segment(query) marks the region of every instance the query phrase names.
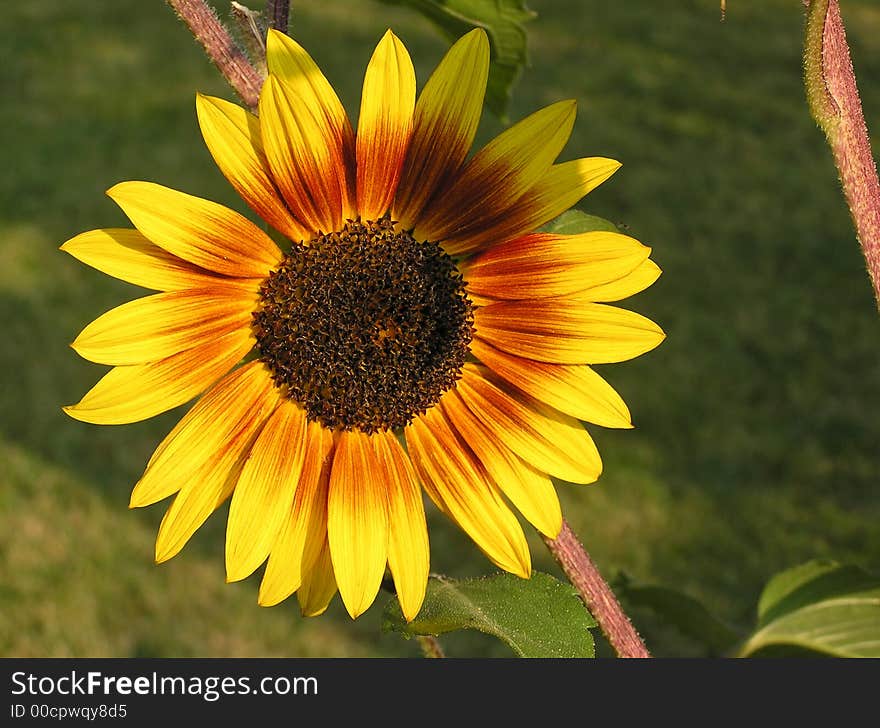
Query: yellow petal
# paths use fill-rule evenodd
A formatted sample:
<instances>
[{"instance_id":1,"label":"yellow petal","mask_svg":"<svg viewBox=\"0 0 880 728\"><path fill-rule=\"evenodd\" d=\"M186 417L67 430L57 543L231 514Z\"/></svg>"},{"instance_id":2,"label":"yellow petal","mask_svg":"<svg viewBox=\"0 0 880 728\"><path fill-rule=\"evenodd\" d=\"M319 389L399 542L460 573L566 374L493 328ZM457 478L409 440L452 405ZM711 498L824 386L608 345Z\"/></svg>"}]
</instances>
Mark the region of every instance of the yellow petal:
<instances>
[{"instance_id":1,"label":"yellow petal","mask_svg":"<svg viewBox=\"0 0 880 728\"><path fill-rule=\"evenodd\" d=\"M316 422L309 422L306 432L305 457L299 482L294 493L293 504L272 547L259 591L259 605L271 606L279 603L299 589L304 577L318 560L327 538L327 502L332 461L333 439L331 431Z\"/></svg>"},{"instance_id":2,"label":"yellow petal","mask_svg":"<svg viewBox=\"0 0 880 728\"><path fill-rule=\"evenodd\" d=\"M490 381L488 372L473 365L465 365L456 390L468 408L496 438L521 458L539 470L568 482L584 484L594 482L600 475L602 468L600 456L590 436L577 420L549 408L526 396L504 390L496 380Z\"/></svg>"},{"instance_id":3,"label":"yellow petal","mask_svg":"<svg viewBox=\"0 0 880 728\"><path fill-rule=\"evenodd\" d=\"M415 73L407 50L398 38L389 30L377 46L365 73L357 135L357 209L363 219L374 220L382 216L390 207L396 191L412 130L416 84Z\"/></svg>"},{"instance_id":4,"label":"yellow petal","mask_svg":"<svg viewBox=\"0 0 880 728\"><path fill-rule=\"evenodd\" d=\"M475 155L447 189L441 190L438 196L423 214L415 228L414 235L417 239L441 241L452 235L461 236L472 230L480 231L487 221L506 214L523 194L538 183L549 169L569 138L574 122L576 107L575 101L561 101L535 112L500 134Z\"/></svg>"},{"instance_id":5,"label":"yellow petal","mask_svg":"<svg viewBox=\"0 0 880 728\"><path fill-rule=\"evenodd\" d=\"M264 84L259 103L262 136L267 159L276 183L288 206L294 214L312 233L333 231L341 228L345 210L351 207L348 197L347 182L348 171L342 152L328 129L321 122L321 115L289 86L274 76L270 76Z\"/></svg>"},{"instance_id":6,"label":"yellow petal","mask_svg":"<svg viewBox=\"0 0 880 728\"><path fill-rule=\"evenodd\" d=\"M598 231L574 235L531 234L489 248L464 264L463 273L468 285L468 292L497 299L527 299L567 295L616 281L631 273L647 259L652 250L633 238L612 232Z\"/></svg>"},{"instance_id":7,"label":"yellow petal","mask_svg":"<svg viewBox=\"0 0 880 728\"><path fill-rule=\"evenodd\" d=\"M103 425L124 424L144 420L183 404L204 391L227 372L249 352L255 342L248 329L240 329L197 347L153 363L116 367L109 372L76 404L63 408L68 415L80 421Z\"/></svg>"},{"instance_id":8,"label":"yellow petal","mask_svg":"<svg viewBox=\"0 0 880 728\"><path fill-rule=\"evenodd\" d=\"M663 341L665 335L655 323L636 313L615 307L568 298L552 298L527 301L504 301L475 309L475 334L488 341L497 348L517 356L558 364L611 363L631 359L653 349Z\"/></svg>"},{"instance_id":9,"label":"yellow petal","mask_svg":"<svg viewBox=\"0 0 880 728\"><path fill-rule=\"evenodd\" d=\"M256 285L250 288L228 285L207 289L183 290L156 294L131 301L106 312L87 326L70 346L82 357L93 362L114 365L139 364L158 361L174 355L182 351L204 345L233 331L250 329L251 316L256 302Z\"/></svg>"},{"instance_id":10,"label":"yellow petal","mask_svg":"<svg viewBox=\"0 0 880 728\"><path fill-rule=\"evenodd\" d=\"M251 402L248 414L239 420L237 429L231 432L219 450L200 462L196 459L201 455L201 442L194 442L189 450L192 464L198 463L191 475L183 484L163 517L157 536L155 551L156 562L160 563L173 557L182 549L194 533L214 511L229 497L238 481L244 463L254 442L267 418L278 403L277 393L274 389L261 398ZM222 430L234 419L229 416L227 422L214 422L211 426Z\"/></svg>"},{"instance_id":11,"label":"yellow petal","mask_svg":"<svg viewBox=\"0 0 880 728\"><path fill-rule=\"evenodd\" d=\"M480 118L488 75L490 47L485 31L479 28L471 31L460 39L451 47L425 85L416 103L412 140L400 181L391 217L400 222L403 229L413 229L428 201L438 188L449 182L464 162L472 144Z\"/></svg>"},{"instance_id":12,"label":"yellow petal","mask_svg":"<svg viewBox=\"0 0 880 728\"><path fill-rule=\"evenodd\" d=\"M294 218L283 202L271 176L262 143L259 119L239 106L219 98L197 94L196 102L197 114L203 137L207 146L219 168L240 195L261 218L292 240L298 241L308 237L308 230Z\"/></svg>"},{"instance_id":13,"label":"yellow petal","mask_svg":"<svg viewBox=\"0 0 880 728\"><path fill-rule=\"evenodd\" d=\"M498 441L484 425L471 412L455 390L450 390L442 400L442 406L449 420L480 461L492 479L529 522L542 533L551 538L556 538L562 525L561 507L554 487L549 476L524 462Z\"/></svg>"},{"instance_id":14,"label":"yellow petal","mask_svg":"<svg viewBox=\"0 0 880 728\"><path fill-rule=\"evenodd\" d=\"M408 456L392 432L378 432L371 438L375 447L377 456L388 476L387 487L390 521L388 552L388 563L393 577L398 598L404 617L410 622L418 613L424 600L429 570L429 541L421 489Z\"/></svg>"},{"instance_id":15,"label":"yellow petal","mask_svg":"<svg viewBox=\"0 0 880 728\"><path fill-rule=\"evenodd\" d=\"M354 182L355 138L344 108L331 85L305 50L292 39L283 33L270 29L267 36L267 63L270 74L284 82L302 102L308 108L314 111L319 117L321 127L325 129L333 147L341 150L347 174L345 181L347 186L344 196L350 204L354 202ZM353 217L354 209L345 209L345 217Z\"/></svg>"},{"instance_id":16,"label":"yellow petal","mask_svg":"<svg viewBox=\"0 0 880 728\"><path fill-rule=\"evenodd\" d=\"M389 478L373 451L369 436L358 430L341 432L335 451L331 475L328 508L328 535L334 573L343 602L352 618L356 618L372 604L380 587L387 559L389 518L386 492Z\"/></svg>"},{"instance_id":17,"label":"yellow petal","mask_svg":"<svg viewBox=\"0 0 880 728\"><path fill-rule=\"evenodd\" d=\"M125 229L99 229L82 233L64 243L60 248L78 260L106 274L135 285L154 290L169 291L217 285L225 279L189 263L153 244L137 230Z\"/></svg>"},{"instance_id":18,"label":"yellow petal","mask_svg":"<svg viewBox=\"0 0 880 728\"><path fill-rule=\"evenodd\" d=\"M154 243L169 252L200 267L224 275L242 277L264 277L282 258L281 252L268 236L243 216L221 205L149 182L132 181L119 183L106 192L119 205L138 230Z\"/></svg>"},{"instance_id":19,"label":"yellow petal","mask_svg":"<svg viewBox=\"0 0 880 728\"><path fill-rule=\"evenodd\" d=\"M478 251L498 243L518 237L535 230L571 207L590 191L609 178L622 165L614 160L597 157L580 159L555 165L546 172L543 178L522 196L514 207L491 221L485 221L480 229L464 231L461 235L452 235L444 241L443 247L452 256Z\"/></svg>"},{"instance_id":20,"label":"yellow petal","mask_svg":"<svg viewBox=\"0 0 880 728\"><path fill-rule=\"evenodd\" d=\"M160 444L149 461L144 474L134 488L131 496L130 507L142 507L159 501L178 491L185 484L191 482L198 472L220 460L227 465L231 453L239 447L242 433L250 432L256 425L262 423L274 407L272 396L274 386L268 373L260 362L251 362L232 372L204 395Z\"/></svg>"},{"instance_id":21,"label":"yellow petal","mask_svg":"<svg viewBox=\"0 0 880 728\"><path fill-rule=\"evenodd\" d=\"M317 559L308 571L304 573L301 587L297 590L297 596L303 616L308 617L318 616L326 610L337 590L329 544L325 536L325 538Z\"/></svg>"},{"instance_id":22,"label":"yellow petal","mask_svg":"<svg viewBox=\"0 0 880 728\"><path fill-rule=\"evenodd\" d=\"M628 274L616 280L591 287L577 294L579 298L594 302L612 302L621 300L640 292L651 286L661 276L661 269L649 258Z\"/></svg>"},{"instance_id":23,"label":"yellow petal","mask_svg":"<svg viewBox=\"0 0 880 728\"><path fill-rule=\"evenodd\" d=\"M306 415L299 405L286 399L278 407L265 424L253 446L236 485L230 504L226 534L226 559L227 581L235 581L248 577L269 556L270 550L285 521L289 520L298 480L302 471L306 444Z\"/></svg>"},{"instance_id":24,"label":"yellow petal","mask_svg":"<svg viewBox=\"0 0 880 728\"><path fill-rule=\"evenodd\" d=\"M628 429L632 427L630 412L622 398L603 378L587 365L557 365L521 358L501 351L478 338L474 338L470 346L472 353L486 366L507 382L545 404L571 416L606 427Z\"/></svg>"},{"instance_id":25,"label":"yellow petal","mask_svg":"<svg viewBox=\"0 0 880 728\"><path fill-rule=\"evenodd\" d=\"M531 564L529 550L520 524L503 500L497 488L466 444L453 429L440 408L434 407L416 419L405 431L408 449L425 490L438 507L462 528L493 563L505 570L526 578L531 574Z\"/></svg>"}]
</instances>

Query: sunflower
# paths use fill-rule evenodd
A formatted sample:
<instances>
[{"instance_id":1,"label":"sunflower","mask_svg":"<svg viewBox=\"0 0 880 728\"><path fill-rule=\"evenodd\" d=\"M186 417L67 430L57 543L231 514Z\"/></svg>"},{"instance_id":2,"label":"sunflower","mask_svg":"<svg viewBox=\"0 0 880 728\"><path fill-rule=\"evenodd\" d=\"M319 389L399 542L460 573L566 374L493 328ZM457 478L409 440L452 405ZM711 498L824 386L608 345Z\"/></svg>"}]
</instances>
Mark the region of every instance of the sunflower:
<instances>
[{"instance_id":1,"label":"sunflower","mask_svg":"<svg viewBox=\"0 0 880 728\"><path fill-rule=\"evenodd\" d=\"M412 62L400 39L388 31L367 65L356 133L332 87L304 49L283 33L270 31L267 41L267 74L256 115L219 98L197 95L197 114L205 141L219 168L249 206L285 240L284 250L249 219L218 204L152 183L129 180L107 190L136 228L82 232L61 249L108 275L159 292L122 304L91 322L71 345L85 359L114 367L76 404L64 409L73 418L98 425L138 422L202 396L159 445L131 494L131 507L144 507L174 496L159 527L155 555L158 563L175 556L217 507L230 498L225 552L228 581L245 579L265 563L258 603L273 606L296 592L304 615L322 614L337 591L353 619L373 604L388 566L405 616L412 620L423 602L429 568L429 545L422 491L500 568L526 578L532 569L526 537L511 505L542 534L556 537L563 521L553 480L590 484L601 474L600 456L582 421L615 428L631 428L629 411L616 391L588 365L627 360L656 347L665 336L655 324L634 312L607 305L651 286L660 273L643 244L619 233L550 234L536 231L614 173L620 164L602 157L555 163L574 126L575 102L556 102L513 125L469 158L486 91L490 48L484 31L475 29L453 45L418 95Z\"/></svg>"}]
</instances>

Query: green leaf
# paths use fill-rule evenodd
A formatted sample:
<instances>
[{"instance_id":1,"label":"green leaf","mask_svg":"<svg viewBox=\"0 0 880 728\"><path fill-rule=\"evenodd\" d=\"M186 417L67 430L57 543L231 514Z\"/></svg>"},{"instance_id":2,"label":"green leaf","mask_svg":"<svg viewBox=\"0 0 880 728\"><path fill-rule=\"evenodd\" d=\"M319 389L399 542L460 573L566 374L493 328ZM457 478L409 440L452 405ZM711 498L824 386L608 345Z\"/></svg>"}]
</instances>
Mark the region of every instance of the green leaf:
<instances>
[{"instance_id":1,"label":"green leaf","mask_svg":"<svg viewBox=\"0 0 880 728\"><path fill-rule=\"evenodd\" d=\"M716 656L723 654L739 642L742 636L709 612L705 606L694 598L673 589L653 585L633 586L626 581L616 587L618 592L630 605L652 609L665 622L674 626L684 634L706 647L711 655Z\"/></svg>"},{"instance_id":2,"label":"green leaf","mask_svg":"<svg viewBox=\"0 0 880 728\"><path fill-rule=\"evenodd\" d=\"M525 0L380 0L388 4L406 5L420 12L434 23L451 43L475 27L482 27L488 34L491 44L491 63L487 87L486 103L497 116L506 122L512 87L528 63L527 40L524 24L537 16L525 6Z\"/></svg>"},{"instance_id":3,"label":"green leaf","mask_svg":"<svg viewBox=\"0 0 880 728\"><path fill-rule=\"evenodd\" d=\"M769 581L758 602L758 627L739 650L740 656L749 656L759 651L772 649L774 654L783 654L786 648L800 652L807 651L838 657L880 657L880 579L855 566L815 560L778 574Z\"/></svg>"},{"instance_id":4,"label":"green leaf","mask_svg":"<svg viewBox=\"0 0 880 728\"><path fill-rule=\"evenodd\" d=\"M566 235L597 231L619 232L618 227L613 223L603 218L585 213L579 210L568 210L543 227L544 232Z\"/></svg>"},{"instance_id":5,"label":"green leaf","mask_svg":"<svg viewBox=\"0 0 880 728\"><path fill-rule=\"evenodd\" d=\"M526 580L509 574L500 574L489 577L457 580L434 575L429 579L425 603L413 622L406 623L396 599L390 601L383 616L383 630L401 632L407 637L415 635L437 635L460 629L475 629L501 639L520 657L588 658L594 656L594 641L589 629L596 624L573 588L544 573L534 572L531 578Z\"/></svg>"}]
</instances>

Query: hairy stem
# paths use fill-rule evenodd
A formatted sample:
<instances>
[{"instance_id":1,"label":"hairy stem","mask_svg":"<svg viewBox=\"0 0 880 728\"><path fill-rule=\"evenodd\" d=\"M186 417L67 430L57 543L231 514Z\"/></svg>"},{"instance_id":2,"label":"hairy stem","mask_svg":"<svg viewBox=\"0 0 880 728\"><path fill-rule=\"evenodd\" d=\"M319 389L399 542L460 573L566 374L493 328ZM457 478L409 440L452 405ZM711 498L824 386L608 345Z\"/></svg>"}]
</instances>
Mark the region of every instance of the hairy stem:
<instances>
[{"instance_id":1,"label":"hairy stem","mask_svg":"<svg viewBox=\"0 0 880 728\"><path fill-rule=\"evenodd\" d=\"M808 5L804 57L805 85L811 113L826 135L866 261L876 300L880 306L880 187L839 6L838 0L812 0Z\"/></svg>"},{"instance_id":2,"label":"hairy stem","mask_svg":"<svg viewBox=\"0 0 880 728\"><path fill-rule=\"evenodd\" d=\"M562 529L556 539L544 538L545 543L581 597L619 657L632 658L648 658L650 654L631 622L624 612L608 584L604 579L567 522L563 521Z\"/></svg>"},{"instance_id":3,"label":"hairy stem","mask_svg":"<svg viewBox=\"0 0 880 728\"><path fill-rule=\"evenodd\" d=\"M247 106L254 110L257 106L262 80L260 75L209 6L202 0L165 0L186 24L192 33L204 48L208 56Z\"/></svg>"},{"instance_id":4,"label":"hairy stem","mask_svg":"<svg viewBox=\"0 0 880 728\"><path fill-rule=\"evenodd\" d=\"M290 0L268 0L266 8L265 15L271 27L285 33L288 31L289 23Z\"/></svg>"},{"instance_id":5,"label":"hairy stem","mask_svg":"<svg viewBox=\"0 0 880 728\"><path fill-rule=\"evenodd\" d=\"M439 642L436 637L425 635L417 635L417 639L423 654L424 658L444 658L445 654Z\"/></svg>"}]
</instances>

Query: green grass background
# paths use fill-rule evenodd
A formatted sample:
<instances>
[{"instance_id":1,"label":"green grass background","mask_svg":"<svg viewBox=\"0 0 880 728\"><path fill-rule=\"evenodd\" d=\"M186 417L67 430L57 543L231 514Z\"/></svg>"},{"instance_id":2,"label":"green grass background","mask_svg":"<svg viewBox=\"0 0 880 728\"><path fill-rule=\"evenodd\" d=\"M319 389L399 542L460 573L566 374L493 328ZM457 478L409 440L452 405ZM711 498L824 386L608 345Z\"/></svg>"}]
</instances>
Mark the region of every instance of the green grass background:
<instances>
[{"instance_id":1,"label":"green grass background","mask_svg":"<svg viewBox=\"0 0 880 728\"><path fill-rule=\"evenodd\" d=\"M540 17L530 25L531 64L514 93L513 120L560 98L577 98L580 113L564 158L604 154L623 161L622 171L581 203L582 209L617 221L650 246L664 274L655 286L626 304L662 324L669 338L658 350L631 362L600 368L632 407L634 431L592 430L606 465L598 485L560 488L565 512L604 572L685 590L735 626L749 626L760 587L776 571L819 556L880 568L880 417L880 321L824 137L809 118L801 82L802 3L791 0L734 0L722 25L715 1L529 0ZM226 508L215 514L178 557L158 567L151 559L162 506L128 511L128 494L153 449L183 410L125 427L95 427L67 419L59 407L77 400L105 370L80 359L66 345L98 314L142 292L89 269L56 250L63 241L84 230L128 224L103 191L122 179L149 179L245 210L213 163L200 138L193 107L196 90L234 98L185 29L161 1L13 3L0 14L0 85L3 101L0 189L0 382L0 656L418 656L416 644L380 631L382 601L353 623L336 599L324 618L302 619L293 599L269 610L256 606L258 577L226 586L222 558ZM445 50L439 35L419 15L366 0L294 0L293 33L314 54L356 119L363 70L376 41L389 25L408 43L421 84ZM842 1L869 128L880 134L880 2ZM470 542L431 509L432 568L454 576L492 573L492 567ZM633 612L651 647L659 655L698 655L698 647L642 612ZM509 655L487 636L467 634L445 639L450 655ZM559 574L538 540L531 535L535 565ZM479 131L484 141L502 127L488 114Z\"/></svg>"}]
</instances>

